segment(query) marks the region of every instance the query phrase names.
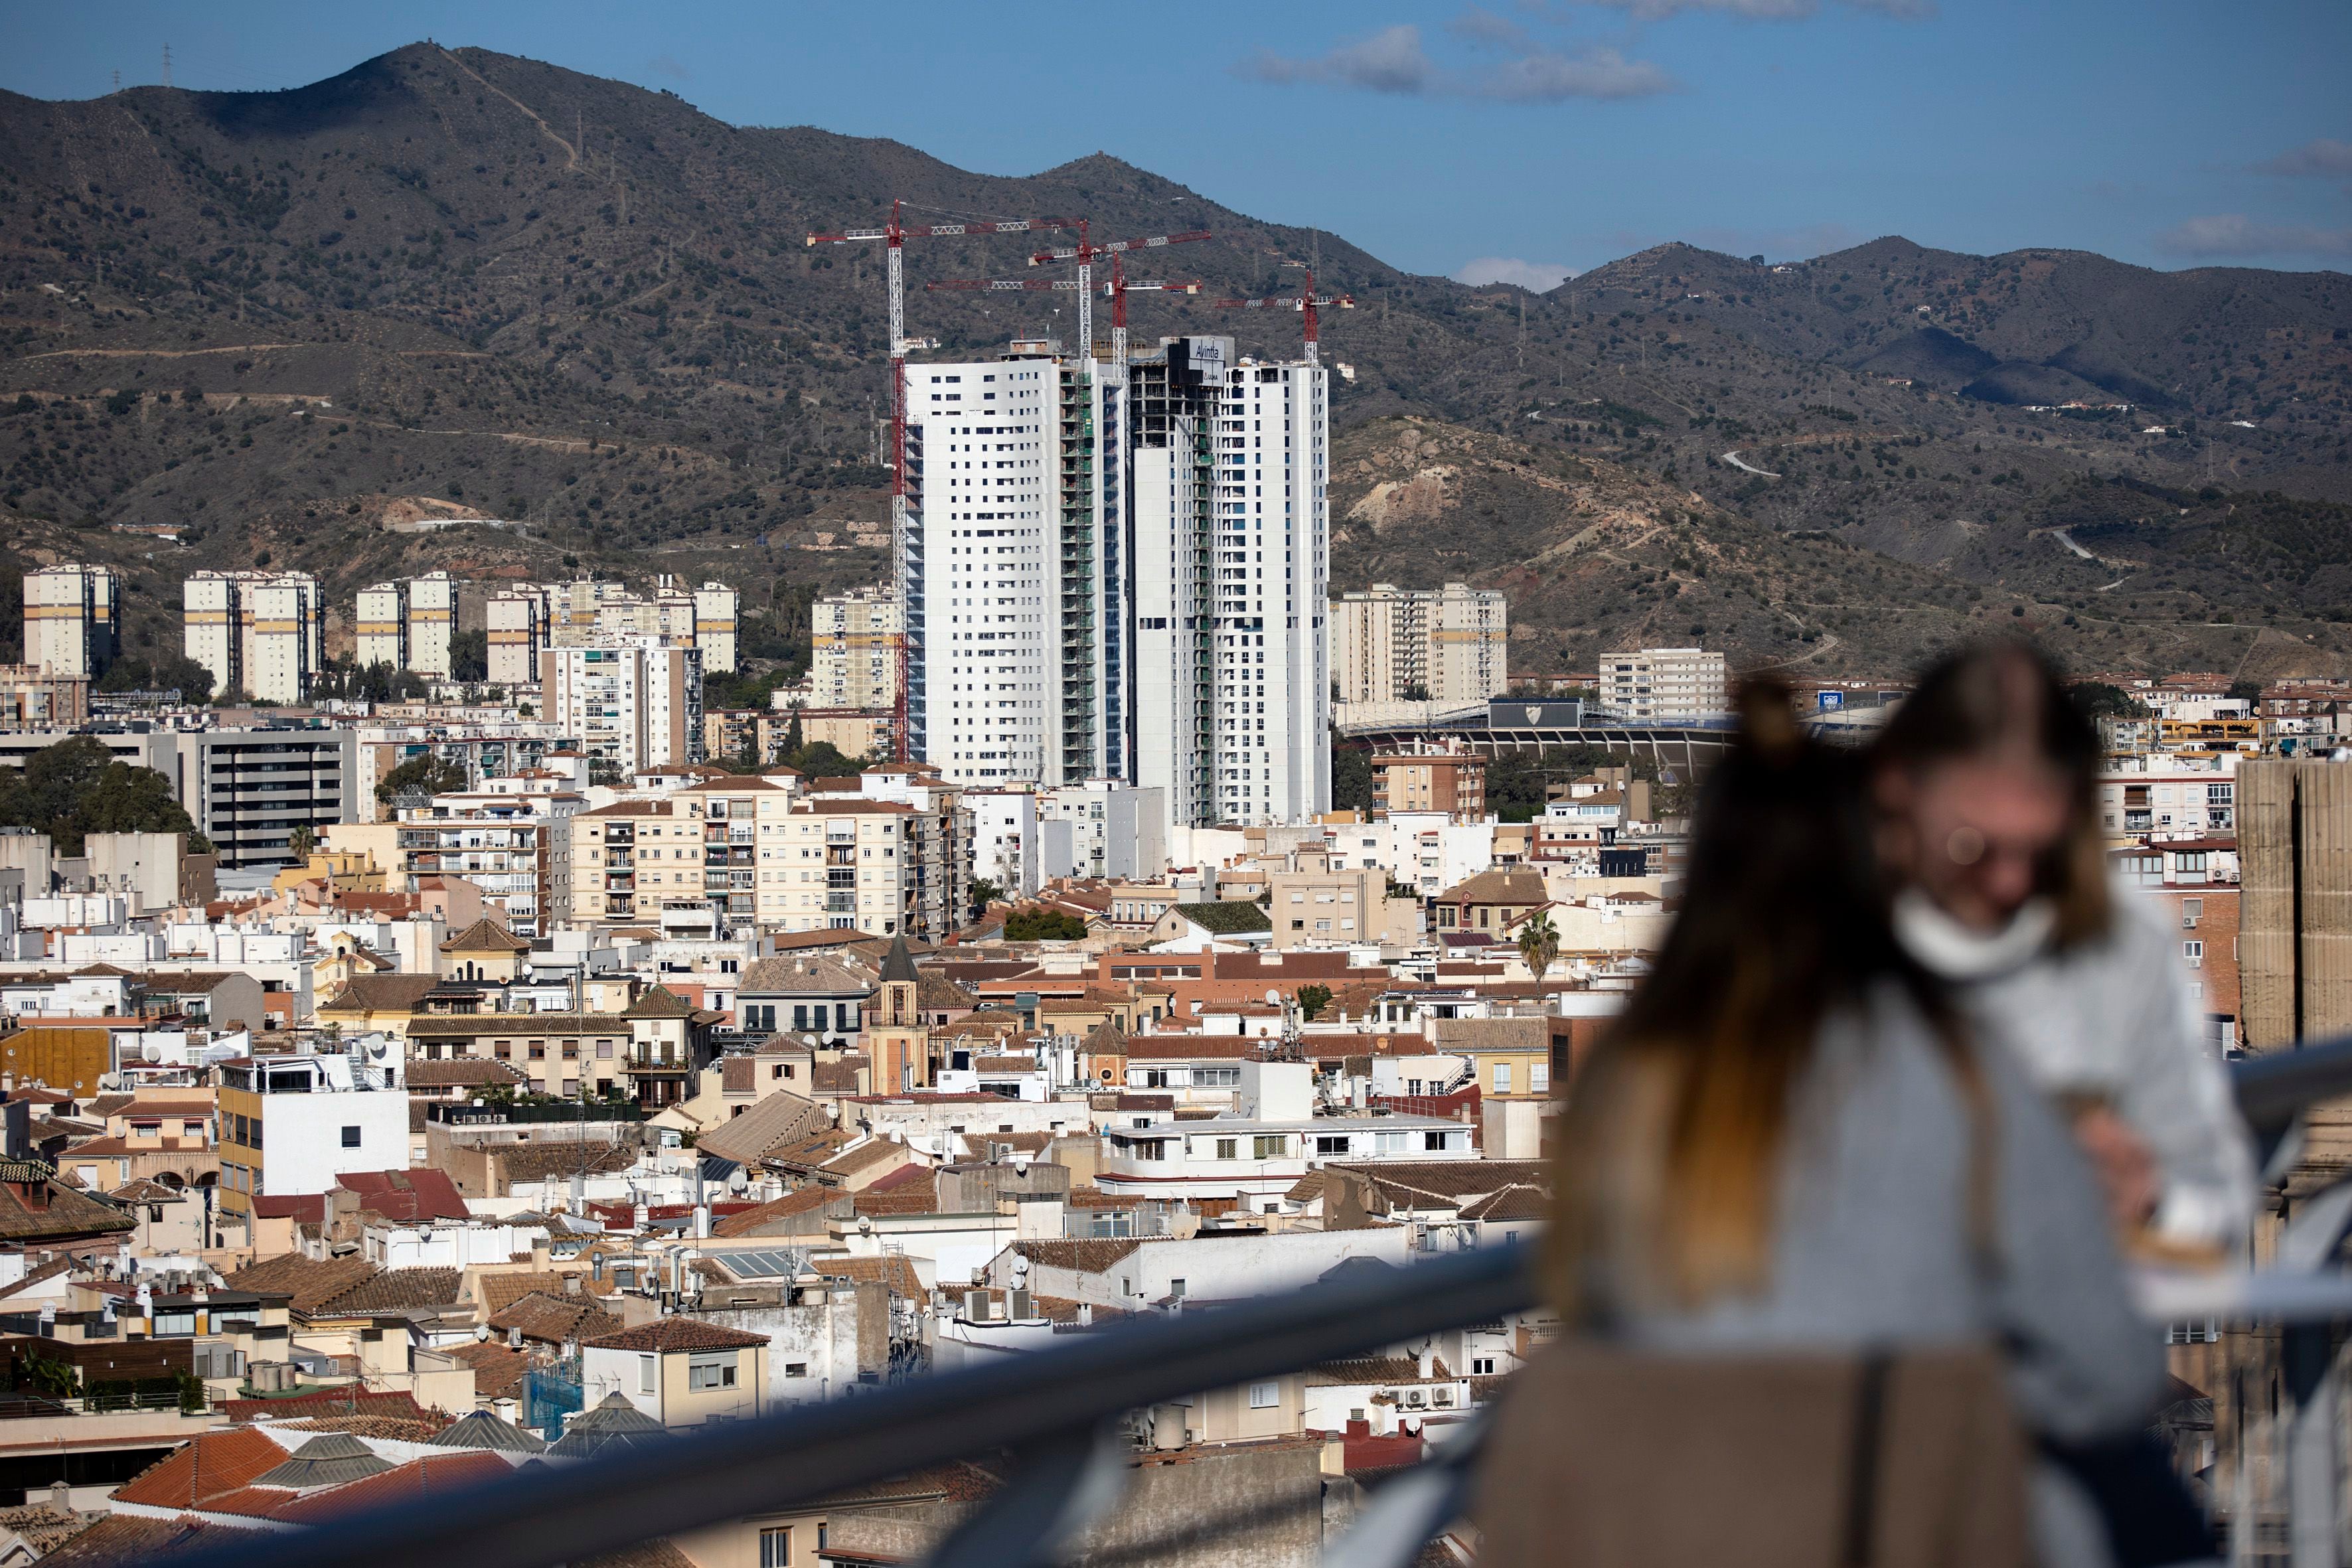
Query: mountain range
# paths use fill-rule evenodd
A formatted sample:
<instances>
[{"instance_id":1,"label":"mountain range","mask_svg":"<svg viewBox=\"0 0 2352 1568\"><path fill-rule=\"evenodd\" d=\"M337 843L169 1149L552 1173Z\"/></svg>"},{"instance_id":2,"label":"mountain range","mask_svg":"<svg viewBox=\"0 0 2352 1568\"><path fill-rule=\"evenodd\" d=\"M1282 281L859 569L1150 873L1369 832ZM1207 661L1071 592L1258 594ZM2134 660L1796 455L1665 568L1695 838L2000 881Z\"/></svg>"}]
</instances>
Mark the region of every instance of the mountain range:
<instances>
[{"instance_id":1,"label":"mountain range","mask_svg":"<svg viewBox=\"0 0 2352 1568\"><path fill-rule=\"evenodd\" d=\"M2225 268L2163 274L2068 250L1969 257L1890 238L1784 267L1671 244L1609 263L1543 294L1403 273L1337 237L1259 218L1100 153L1021 179L976 175L892 142L720 123L678 98L488 51L417 44L289 92L228 95L144 87L70 104L0 94L0 574L68 556L118 561L131 574L133 647L176 646L177 580L198 567L277 563L319 571L338 613L365 581L439 567L476 576L661 571L735 581L754 610L883 573L885 332L879 247L805 244L814 231L956 217L1087 218L1092 239L1207 229L1213 238L1150 252L1152 277L1202 281L1200 295L1137 294L1135 335L1230 331L1249 352L1296 354L1296 314L1217 310L1215 298L1294 291L1306 271L1355 304L1323 314L1334 383L1335 586L1465 578L1511 595L1516 669L1564 670L1622 638L1706 639L1744 666L1800 660L1825 673L1887 674L1972 626L2026 627L2075 668L2340 671L2352 655L2352 277ZM948 353L982 353L1017 333L1076 334L1062 295L924 292L921 282L1024 275L1035 237L909 241L909 327ZM14 587L0 581L0 657L18 635Z\"/></svg>"}]
</instances>

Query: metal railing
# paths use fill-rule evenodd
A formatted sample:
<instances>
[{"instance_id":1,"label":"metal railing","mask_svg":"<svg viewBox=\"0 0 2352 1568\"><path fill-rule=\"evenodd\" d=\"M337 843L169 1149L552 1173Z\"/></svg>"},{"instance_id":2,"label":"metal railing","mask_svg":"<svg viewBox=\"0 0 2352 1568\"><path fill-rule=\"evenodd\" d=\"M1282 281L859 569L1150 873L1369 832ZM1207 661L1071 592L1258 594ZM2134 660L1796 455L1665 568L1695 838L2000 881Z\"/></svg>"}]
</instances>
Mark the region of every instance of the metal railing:
<instances>
[{"instance_id":1,"label":"metal railing","mask_svg":"<svg viewBox=\"0 0 2352 1568\"><path fill-rule=\"evenodd\" d=\"M539 1568L751 1514L772 1514L934 1464L982 1454L1012 1456L1007 1482L930 1555L931 1568L1040 1568L1117 1502L1128 1447L1118 1425L1127 1413L1528 1310L1541 1300L1527 1247L1503 1246L1444 1257L1396 1273L1320 1283L1296 1291L1119 1325L1048 1350L898 1383L878 1393L688 1431L667 1442L567 1467L533 1466L469 1492L358 1515L297 1534L247 1535L189 1561L190 1568L286 1568L327 1562L343 1568ZM2233 1311L2326 1342L2330 1324L2352 1320L2352 1278L2328 1268L2352 1227L2352 1181L2305 1200L2282 1237L2271 1286ZM1402 1568L1465 1501L1481 1428L1475 1426L1379 1490L1324 1560L1339 1568ZM2341 1487L2333 1447L2339 1401L2333 1376L2297 1375L2329 1358L2291 1346L2288 1383L2296 1398L2288 1440L2294 1563L2336 1563ZM2277 1165L2311 1103L2352 1093L2352 1037L2239 1063L2232 1072L2242 1112ZM1168 1546L1194 1546L1259 1520L1194 1521Z\"/></svg>"}]
</instances>

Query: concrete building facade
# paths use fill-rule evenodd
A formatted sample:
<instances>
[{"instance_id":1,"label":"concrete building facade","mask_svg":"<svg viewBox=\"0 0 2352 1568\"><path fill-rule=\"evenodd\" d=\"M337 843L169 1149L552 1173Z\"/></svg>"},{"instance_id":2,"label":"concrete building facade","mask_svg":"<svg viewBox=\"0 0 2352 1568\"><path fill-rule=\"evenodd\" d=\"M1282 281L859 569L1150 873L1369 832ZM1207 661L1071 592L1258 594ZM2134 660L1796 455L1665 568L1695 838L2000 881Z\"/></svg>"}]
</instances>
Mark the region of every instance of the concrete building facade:
<instances>
[{"instance_id":1,"label":"concrete building facade","mask_svg":"<svg viewBox=\"0 0 2352 1568\"><path fill-rule=\"evenodd\" d=\"M26 574L23 580L25 662L55 677L94 681L102 675L119 652L121 579L110 566L63 563Z\"/></svg>"}]
</instances>

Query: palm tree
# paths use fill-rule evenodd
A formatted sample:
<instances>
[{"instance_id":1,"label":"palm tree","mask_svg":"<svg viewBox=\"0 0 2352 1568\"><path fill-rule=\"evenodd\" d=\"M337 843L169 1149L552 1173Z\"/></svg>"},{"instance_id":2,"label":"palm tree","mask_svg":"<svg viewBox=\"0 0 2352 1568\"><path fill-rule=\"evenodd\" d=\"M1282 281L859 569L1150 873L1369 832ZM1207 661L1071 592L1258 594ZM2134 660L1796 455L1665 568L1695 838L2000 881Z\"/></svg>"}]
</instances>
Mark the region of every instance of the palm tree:
<instances>
[{"instance_id":1,"label":"palm tree","mask_svg":"<svg viewBox=\"0 0 2352 1568\"><path fill-rule=\"evenodd\" d=\"M289 848L298 863L306 863L317 839L313 828L307 825L297 825L289 834Z\"/></svg>"},{"instance_id":2,"label":"palm tree","mask_svg":"<svg viewBox=\"0 0 2352 1568\"><path fill-rule=\"evenodd\" d=\"M1522 923L1517 941L1518 949L1535 978L1540 981L1559 954L1559 937L1546 911L1538 910Z\"/></svg>"}]
</instances>

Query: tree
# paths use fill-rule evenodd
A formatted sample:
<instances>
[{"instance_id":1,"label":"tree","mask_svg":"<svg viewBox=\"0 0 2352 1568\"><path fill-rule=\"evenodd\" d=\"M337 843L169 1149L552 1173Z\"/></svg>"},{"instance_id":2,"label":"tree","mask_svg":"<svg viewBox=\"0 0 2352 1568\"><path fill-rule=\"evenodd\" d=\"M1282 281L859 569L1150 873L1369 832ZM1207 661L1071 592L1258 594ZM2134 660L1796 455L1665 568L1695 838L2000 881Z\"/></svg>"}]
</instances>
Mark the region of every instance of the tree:
<instances>
[{"instance_id":1,"label":"tree","mask_svg":"<svg viewBox=\"0 0 2352 1568\"><path fill-rule=\"evenodd\" d=\"M1072 941L1083 939L1087 932L1084 921L1066 912L1033 904L1015 910L1007 917L1004 926L1005 940L1015 942L1053 941Z\"/></svg>"},{"instance_id":2,"label":"tree","mask_svg":"<svg viewBox=\"0 0 2352 1568\"><path fill-rule=\"evenodd\" d=\"M2093 719L2108 716L2128 719L2148 718L2149 710L2127 692L2109 683L2083 680L2069 687L2069 694L2085 717Z\"/></svg>"},{"instance_id":3,"label":"tree","mask_svg":"<svg viewBox=\"0 0 2352 1568\"><path fill-rule=\"evenodd\" d=\"M1335 739L1331 746L1330 767L1332 784L1332 804L1335 810L1370 811L1372 805L1372 774L1368 752L1363 747L1342 744Z\"/></svg>"},{"instance_id":4,"label":"tree","mask_svg":"<svg viewBox=\"0 0 2352 1568\"><path fill-rule=\"evenodd\" d=\"M1300 987L1295 995L1302 1020L1312 1021L1331 1003L1333 996L1330 989L1320 984L1310 984Z\"/></svg>"},{"instance_id":5,"label":"tree","mask_svg":"<svg viewBox=\"0 0 2352 1568\"><path fill-rule=\"evenodd\" d=\"M987 878L975 878L971 883L971 891L972 906L976 910L984 910L990 905L1005 898L1005 890L999 885Z\"/></svg>"},{"instance_id":6,"label":"tree","mask_svg":"<svg viewBox=\"0 0 2352 1568\"><path fill-rule=\"evenodd\" d=\"M1517 941L1518 951L1537 980L1541 980L1558 958L1560 945L1558 932L1547 911L1538 910L1522 922Z\"/></svg>"},{"instance_id":7,"label":"tree","mask_svg":"<svg viewBox=\"0 0 2352 1568\"><path fill-rule=\"evenodd\" d=\"M193 852L210 851L186 811L172 795L169 781L160 773L115 761L101 742L90 736L75 736L32 753L19 770L0 770L0 826L23 826L48 833L58 855L77 856L83 852L85 836L91 832L176 832L188 834Z\"/></svg>"},{"instance_id":8,"label":"tree","mask_svg":"<svg viewBox=\"0 0 2352 1568\"><path fill-rule=\"evenodd\" d=\"M487 679L487 631L478 628L456 632L451 640L452 678L459 682L478 682Z\"/></svg>"},{"instance_id":9,"label":"tree","mask_svg":"<svg viewBox=\"0 0 2352 1568\"><path fill-rule=\"evenodd\" d=\"M298 825L289 831L289 847L298 865L307 863L316 841L316 833L310 825Z\"/></svg>"},{"instance_id":10,"label":"tree","mask_svg":"<svg viewBox=\"0 0 2352 1568\"><path fill-rule=\"evenodd\" d=\"M468 781L463 764L428 752L404 763L383 776L374 788L379 804L388 804L410 788L419 789L429 795L464 790Z\"/></svg>"}]
</instances>

